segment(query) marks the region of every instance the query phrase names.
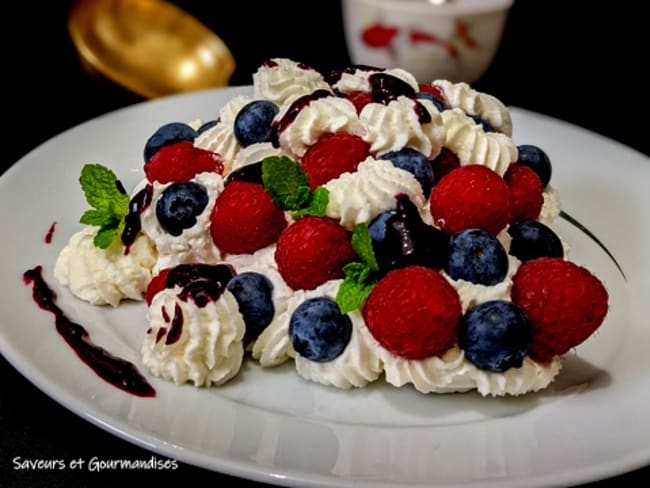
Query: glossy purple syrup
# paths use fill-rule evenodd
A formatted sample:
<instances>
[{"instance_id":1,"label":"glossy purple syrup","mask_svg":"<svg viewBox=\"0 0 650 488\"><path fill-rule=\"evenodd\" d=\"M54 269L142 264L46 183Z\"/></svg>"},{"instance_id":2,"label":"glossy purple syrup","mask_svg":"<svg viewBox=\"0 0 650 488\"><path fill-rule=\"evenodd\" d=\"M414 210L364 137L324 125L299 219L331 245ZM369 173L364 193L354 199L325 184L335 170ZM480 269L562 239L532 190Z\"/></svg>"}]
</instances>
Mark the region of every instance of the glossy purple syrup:
<instances>
[{"instance_id":1,"label":"glossy purple syrup","mask_svg":"<svg viewBox=\"0 0 650 488\"><path fill-rule=\"evenodd\" d=\"M173 288L178 285L181 289L178 296L183 301L190 299L200 308L205 307L207 303L217 301L224 291L228 282L235 276L234 270L231 266L223 264L212 265L202 264L182 264L171 269L166 278L165 283L167 288Z\"/></svg>"},{"instance_id":2,"label":"glossy purple syrup","mask_svg":"<svg viewBox=\"0 0 650 488\"><path fill-rule=\"evenodd\" d=\"M165 345L169 345L177 342L181 336L183 328L183 315L180 307L177 302L175 305L174 317L171 321L171 325L166 339Z\"/></svg>"},{"instance_id":3,"label":"glossy purple syrup","mask_svg":"<svg viewBox=\"0 0 650 488\"><path fill-rule=\"evenodd\" d=\"M371 88L371 96L373 101L378 103L387 104L391 101L396 99L400 96L404 96L415 99L416 92L413 87L401 79L386 73L373 73L368 78Z\"/></svg>"},{"instance_id":4,"label":"glossy purple syrup","mask_svg":"<svg viewBox=\"0 0 650 488\"><path fill-rule=\"evenodd\" d=\"M139 372L132 363L112 355L104 349L94 344L85 328L67 318L63 312L56 304L56 295L50 288L43 278L41 265L24 272L23 279L26 285L32 284L32 297L41 309L51 312L55 317L56 330L82 361L87 365L100 377L114 386L128 393L141 397L153 397L157 394L154 389Z\"/></svg>"},{"instance_id":5,"label":"glossy purple syrup","mask_svg":"<svg viewBox=\"0 0 650 488\"><path fill-rule=\"evenodd\" d=\"M53 239L54 231L55 233L56 223L58 222L53 222L50 226L45 236L44 240L46 244L51 244Z\"/></svg>"},{"instance_id":6,"label":"glossy purple syrup","mask_svg":"<svg viewBox=\"0 0 650 488\"><path fill-rule=\"evenodd\" d=\"M121 236L122 243L125 247L125 254L128 254L131 245L132 245L141 229L141 224L140 217L142 213L151 203L153 196L153 187L151 184L147 184L144 188L137 193L129 202L129 212L125 218L125 226Z\"/></svg>"},{"instance_id":7,"label":"glossy purple syrup","mask_svg":"<svg viewBox=\"0 0 650 488\"><path fill-rule=\"evenodd\" d=\"M253 183L263 184L262 175L262 160L239 168L231 172L225 180L226 185L233 181L241 181Z\"/></svg>"},{"instance_id":8,"label":"glossy purple syrup","mask_svg":"<svg viewBox=\"0 0 650 488\"><path fill-rule=\"evenodd\" d=\"M358 65L350 65L343 69L335 69L330 71L326 76L326 80L330 85L334 85L339 82L343 74L353 74L357 71L368 72L379 72L384 71L384 68L377 67L368 65L356 64Z\"/></svg>"},{"instance_id":9,"label":"glossy purple syrup","mask_svg":"<svg viewBox=\"0 0 650 488\"><path fill-rule=\"evenodd\" d=\"M423 222L416 207L410 200L407 195L401 194L396 197L397 203L395 208L377 218L383 220L383 239L373 240L373 249L381 271L386 272L390 270L412 265L419 265L437 269L441 269L446 261L448 250L448 236L438 229ZM382 223L371 224L371 236L373 232L373 224L382 226Z\"/></svg>"},{"instance_id":10,"label":"glossy purple syrup","mask_svg":"<svg viewBox=\"0 0 650 488\"><path fill-rule=\"evenodd\" d=\"M274 147L279 147L279 137L284 130L294 121L302 109L307 106L313 101L326 97L333 96L333 93L327 90L321 89L298 98L291 104L289 108L280 120L276 121L272 124L272 130L271 141Z\"/></svg>"}]
</instances>

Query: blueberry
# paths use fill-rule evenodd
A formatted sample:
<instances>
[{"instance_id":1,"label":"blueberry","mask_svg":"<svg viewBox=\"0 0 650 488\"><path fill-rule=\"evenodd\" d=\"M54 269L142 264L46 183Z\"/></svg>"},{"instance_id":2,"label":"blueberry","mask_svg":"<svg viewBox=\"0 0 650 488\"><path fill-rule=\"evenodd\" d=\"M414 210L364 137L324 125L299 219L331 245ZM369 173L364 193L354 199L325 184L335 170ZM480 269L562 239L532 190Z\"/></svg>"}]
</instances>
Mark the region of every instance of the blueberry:
<instances>
[{"instance_id":1,"label":"blueberry","mask_svg":"<svg viewBox=\"0 0 650 488\"><path fill-rule=\"evenodd\" d=\"M255 100L245 105L238 113L235 119L234 126L234 130L235 136L241 146L245 147L255 143L266 142L271 140L272 131L271 129L272 121L279 111L279 107L272 102L264 100Z\"/></svg>"},{"instance_id":2,"label":"blueberry","mask_svg":"<svg viewBox=\"0 0 650 488\"><path fill-rule=\"evenodd\" d=\"M508 259L506 251L496 237L483 229L466 229L452 236L449 242L449 253L445 270L450 277L455 280L462 279L476 284L489 285L497 284L505 278L508 268Z\"/></svg>"},{"instance_id":3,"label":"blueberry","mask_svg":"<svg viewBox=\"0 0 650 488\"><path fill-rule=\"evenodd\" d=\"M177 182L171 184L164 189L156 205L156 215L161 226L165 231L174 236L179 236L183 230L192 227L196 222L196 217L203 212L208 203L208 196L207 191L204 186L194 182Z\"/></svg>"},{"instance_id":4,"label":"blueberry","mask_svg":"<svg viewBox=\"0 0 650 488\"><path fill-rule=\"evenodd\" d=\"M218 124L219 120L211 120L202 124L197 130L197 135L199 135L205 132L214 127Z\"/></svg>"},{"instance_id":5,"label":"blueberry","mask_svg":"<svg viewBox=\"0 0 650 488\"><path fill-rule=\"evenodd\" d=\"M273 286L270 280L262 274L254 272L244 272L236 276L228 282L227 289L233 294L239 305L239 310L243 317L246 326L245 341L255 340L269 324L273 319L275 311L274 305L272 300Z\"/></svg>"},{"instance_id":6,"label":"blueberry","mask_svg":"<svg viewBox=\"0 0 650 488\"><path fill-rule=\"evenodd\" d=\"M424 223L421 218L417 209L406 195L397 196L397 204L395 208L385 211L374 219L369 226L369 231L374 253L381 272L383 273L410 265L420 265L436 269L441 269L445 263L447 255L448 237L442 231Z\"/></svg>"},{"instance_id":7,"label":"blueberry","mask_svg":"<svg viewBox=\"0 0 650 488\"><path fill-rule=\"evenodd\" d=\"M543 187L546 187L551 178L552 172L552 167L549 156L539 147L532 145L519 145L517 148L519 153L518 162L527 166L537 173L540 178Z\"/></svg>"},{"instance_id":8,"label":"blueberry","mask_svg":"<svg viewBox=\"0 0 650 488\"><path fill-rule=\"evenodd\" d=\"M144 160L147 161L164 146L187 140L193 142L199 133L186 124L178 122L173 122L164 125L157 129L149 138L146 142L144 152Z\"/></svg>"},{"instance_id":9,"label":"blueberry","mask_svg":"<svg viewBox=\"0 0 650 488\"><path fill-rule=\"evenodd\" d=\"M342 314L337 304L331 299L324 297L307 299L295 309L290 319L289 328L289 334L294 350L301 356L314 362L325 362L333 360L343 352L351 338L352 330L352 324L350 319L346 314Z\"/></svg>"},{"instance_id":10,"label":"blueberry","mask_svg":"<svg viewBox=\"0 0 650 488\"><path fill-rule=\"evenodd\" d=\"M438 110L439 112L443 112L445 110L449 109L449 107L445 101L436 96L432 93L428 92L419 92L415 94L417 99L426 99L431 101Z\"/></svg>"},{"instance_id":11,"label":"blueberry","mask_svg":"<svg viewBox=\"0 0 650 488\"><path fill-rule=\"evenodd\" d=\"M425 198L428 198L434 181L434 173L431 164L426 156L413 148L406 147L400 150L388 152L378 157L379 159L388 160L392 162L395 167L405 170L411 173L421 185Z\"/></svg>"},{"instance_id":12,"label":"blueberry","mask_svg":"<svg viewBox=\"0 0 650 488\"><path fill-rule=\"evenodd\" d=\"M468 310L461 320L459 326L458 343L468 360L480 369L498 372L502 372L513 367L521 367L523 360L528 353L532 338L532 327L525 313L510 302L502 300L492 300L478 305Z\"/></svg>"},{"instance_id":13,"label":"blueberry","mask_svg":"<svg viewBox=\"0 0 650 488\"><path fill-rule=\"evenodd\" d=\"M523 262L540 257L564 257L564 250L561 242L559 238L548 226L536 221L522 221L511 225L508 229L508 233L512 238L509 253Z\"/></svg>"}]
</instances>

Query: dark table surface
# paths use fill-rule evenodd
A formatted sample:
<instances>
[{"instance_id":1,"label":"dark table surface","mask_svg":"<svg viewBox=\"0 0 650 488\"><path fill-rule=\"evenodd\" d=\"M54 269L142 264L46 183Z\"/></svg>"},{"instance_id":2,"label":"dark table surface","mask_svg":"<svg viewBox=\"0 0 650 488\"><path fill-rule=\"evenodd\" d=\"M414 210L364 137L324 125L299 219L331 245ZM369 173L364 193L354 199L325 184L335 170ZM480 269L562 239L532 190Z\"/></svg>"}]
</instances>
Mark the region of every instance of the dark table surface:
<instances>
[{"instance_id":1,"label":"dark table surface","mask_svg":"<svg viewBox=\"0 0 650 488\"><path fill-rule=\"evenodd\" d=\"M648 77L644 64L649 46L641 14L628 7L622 12L601 8L573 12L566 9L570 2L518 0L511 11L502 43L492 67L474 87L493 94L508 104L543 113L579 125L650 155ZM3 54L3 118L5 122L0 174L33 148L62 131L108 111L143 101L143 99L109 82L91 77L82 69L68 35L65 22L70 1L49 2L8 2L4 4ZM188 481L215 486L266 486L261 484L203 470L180 463L178 470L153 472L109 471L98 472L16 470L12 460L16 456L33 459L149 459L153 454L113 436L79 418L39 391L0 355L0 372L3 387L0 396L0 487L107 487L126 482ZM249 2L202 2L176 1L218 33L230 48L238 64L230 83L234 85L251 84L251 74L266 57L288 57L320 67L341 66L350 62L342 33L340 1L318 2L309 12L304 5L293 18L286 14L297 2L256 2L254 10ZM593 480L589 487L648 485L650 466L606 480Z\"/></svg>"}]
</instances>

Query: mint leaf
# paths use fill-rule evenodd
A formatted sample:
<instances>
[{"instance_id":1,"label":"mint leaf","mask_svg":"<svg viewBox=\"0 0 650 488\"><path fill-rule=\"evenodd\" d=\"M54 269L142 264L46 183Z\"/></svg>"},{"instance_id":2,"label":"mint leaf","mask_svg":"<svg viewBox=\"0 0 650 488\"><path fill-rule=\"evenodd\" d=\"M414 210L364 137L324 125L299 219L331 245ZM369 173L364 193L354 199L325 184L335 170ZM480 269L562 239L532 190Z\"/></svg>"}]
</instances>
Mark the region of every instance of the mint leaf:
<instances>
[{"instance_id":1,"label":"mint leaf","mask_svg":"<svg viewBox=\"0 0 650 488\"><path fill-rule=\"evenodd\" d=\"M379 266L376 260L368 227L365 223L356 224L351 242L353 248L362 261L364 263L373 271L379 271Z\"/></svg>"},{"instance_id":2,"label":"mint leaf","mask_svg":"<svg viewBox=\"0 0 650 488\"><path fill-rule=\"evenodd\" d=\"M339 287L336 297L336 301L342 313L347 313L361 308L364 304L371 292L374 286L374 283L361 283L346 277Z\"/></svg>"},{"instance_id":3,"label":"mint leaf","mask_svg":"<svg viewBox=\"0 0 650 488\"><path fill-rule=\"evenodd\" d=\"M345 278L358 282L363 282L368 281L371 271L369 267L366 264L358 262L351 262L344 266L343 270Z\"/></svg>"},{"instance_id":4,"label":"mint leaf","mask_svg":"<svg viewBox=\"0 0 650 488\"><path fill-rule=\"evenodd\" d=\"M103 249L107 248L115 237L120 234L124 227L124 218L129 212L129 196L123 192L123 187L111 170L99 164L85 164L82 170L79 180L85 196L89 204L93 209L88 210L80 217L80 222L86 225L92 225L100 228L94 239L94 244Z\"/></svg>"},{"instance_id":5,"label":"mint leaf","mask_svg":"<svg viewBox=\"0 0 650 488\"><path fill-rule=\"evenodd\" d=\"M297 219L308 215L320 217L325 216L327 206L329 202L329 191L323 187L317 187L311 195L307 206L298 210L292 214L293 219Z\"/></svg>"},{"instance_id":6,"label":"mint leaf","mask_svg":"<svg viewBox=\"0 0 650 488\"><path fill-rule=\"evenodd\" d=\"M262 179L265 189L271 196L277 205L284 209L291 210L297 210L307 205L310 197L309 183L307 175L298 163L285 156L272 156L264 159L262 163Z\"/></svg>"}]
</instances>

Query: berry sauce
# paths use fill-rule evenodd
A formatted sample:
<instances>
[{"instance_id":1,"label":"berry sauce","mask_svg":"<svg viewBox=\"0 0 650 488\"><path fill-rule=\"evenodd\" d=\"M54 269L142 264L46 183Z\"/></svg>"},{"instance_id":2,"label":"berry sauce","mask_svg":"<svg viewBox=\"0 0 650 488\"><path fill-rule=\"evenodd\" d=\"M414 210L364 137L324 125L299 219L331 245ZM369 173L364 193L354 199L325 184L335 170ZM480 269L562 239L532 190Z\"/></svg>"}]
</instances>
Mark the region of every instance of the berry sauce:
<instances>
[{"instance_id":1,"label":"berry sauce","mask_svg":"<svg viewBox=\"0 0 650 488\"><path fill-rule=\"evenodd\" d=\"M129 253L130 246L132 245L141 229L141 224L140 217L143 211L151 204L153 196L153 187L151 184L147 184L144 188L137 193L129 202L129 212L125 218L125 226L121 236L122 243L125 247L125 254Z\"/></svg>"},{"instance_id":2,"label":"berry sauce","mask_svg":"<svg viewBox=\"0 0 650 488\"><path fill-rule=\"evenodd\" d=\"M177 302L175 306L174 316L171 322L170 328L166 340L165 345L173 344L177 342L181 336L183 324L183 318L182 311Z\"/></svg>"},{"instance_id":3,"label":"berry sauce","mask_svg":"<svg viewBox=\"0 0 650 488\"><path fill-rule=\"evenodd\" d=\"M44 240L46 244L51 244L56 226L56 222L53 222L50 226L45 236Z\"/></svg>"},{"instance_id":4,"label":"berry sauce","mask_svg":"<svg viewBox=\"0 0 650 488\"><path fill-rule=\"evenodd\" d=\"M371 87L372 101L386 105L391 101L396 99L400 96L405 96L411 98L415 98L416 92L413 87L404 81L396 77L386 73L373 73L368 78Z\"/></svg>"},{"instance_id":5,"label":"berry sauce","mask_svg":"<svg viewBox=\"0 0 650 488\"><path fill-rule=\"evenodd\" d=\"M271 141L274 147L279 147L279 136L296 118L302 109L307 106L313 101L334 95L329 90L320 89L296 99L290 106L280 120L273 122L272 127Z\"/></svg>"},{"instance_id":6,"label":"berry sauce","mask_svg":"<svg viewBox=\"0 0 650 488\"><path fill-rule=\"evenodd\" d=\"M223 264L214 265L200 264L183 264L175 267L168 273L165 282L167 288L173 288L178 285L182 289L178 296L182 301L186 301L191 298L199 308L206 306L210 301L214 302L218 300L226 288L227 283L235 276L234 270L231 266ZM172 323L176 319L176 312Z\"/></svg>"},{"instance_id":7,"label":"berry sauce","mask_svg":"<svg viewBox=\"0 0 650 488\"><path fill-rule=\"evenodd\" d=\"M241 181L245 182L263 184L262 175L262 160L254 163L243 166L231 172L225 180L226 185L233 181Z\"/></svg>"},{"instance_id":8,"label":"berry sauce","mask_svg":"<svg viewBox=\"0 0 650 488\"><path fill-rule=\"evenodd\" d=\"M32 285L32 297L41 309L51 312L55 317L56 330L82 361L87 365L100 377L114 386L128 393L141 397L152 397L156 396L155 390L139 372L133 364L123 359L114 356L92 342L86 329L82 326L71 321L56 304L56 295L49 287L42 275L42 268L40 265L25 272L23 278L26 285Z\"/></svg>"}]
</instances>

